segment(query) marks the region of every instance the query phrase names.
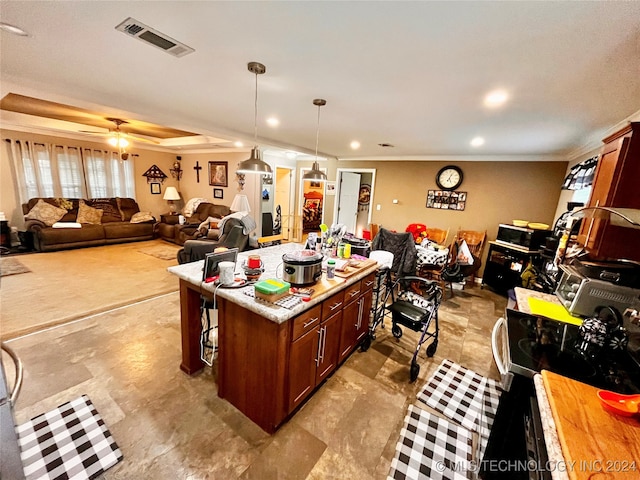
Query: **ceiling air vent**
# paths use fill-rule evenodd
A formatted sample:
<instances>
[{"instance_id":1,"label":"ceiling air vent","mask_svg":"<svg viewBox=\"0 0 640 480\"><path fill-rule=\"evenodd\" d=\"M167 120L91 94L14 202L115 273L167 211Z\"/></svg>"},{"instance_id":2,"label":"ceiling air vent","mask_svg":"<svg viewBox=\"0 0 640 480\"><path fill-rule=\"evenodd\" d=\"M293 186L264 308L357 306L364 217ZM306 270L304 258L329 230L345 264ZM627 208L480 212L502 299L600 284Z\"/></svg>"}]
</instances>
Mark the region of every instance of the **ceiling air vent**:
<instances>
[{"instance_id":1,"label":"ceiling air vent","mask_svg":"<svg viewBox=\"0 0 640 480\"><path fill-rule=\"evenodd\" d=\"M119 31L143 41L177 57L181 57L186 55L195 51L194 49L182 43L175 40L167 35L160 32L130 17L129 17L114 28Z\"/></svg>"}]
</instances>

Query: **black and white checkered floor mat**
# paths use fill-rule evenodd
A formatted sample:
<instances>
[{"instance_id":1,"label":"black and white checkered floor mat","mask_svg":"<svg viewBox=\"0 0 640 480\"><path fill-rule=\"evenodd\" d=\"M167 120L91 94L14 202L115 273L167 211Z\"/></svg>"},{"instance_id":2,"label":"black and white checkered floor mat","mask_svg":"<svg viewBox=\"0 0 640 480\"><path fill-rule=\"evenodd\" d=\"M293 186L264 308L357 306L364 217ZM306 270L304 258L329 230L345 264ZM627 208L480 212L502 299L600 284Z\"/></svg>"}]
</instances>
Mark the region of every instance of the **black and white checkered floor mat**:
<instances>
[{"instance_id":1,"label":"black and white checkered floor mat","mask_svg":"<svg viewBox=\"0 0 640 480\"><path fill-rule=\"evenodd\" d=\"M472 437L471 432L448 421L410 404L400 437L396 447L396 453L390 468L388 479L399 480L416 480L420 479L441 480L461 480L471 478L472 458Z\"/></svg>"},{"instance_id":2,"label":"black and white checkered floor mat","mask_svg":"<svg viewBox=\"0 0 640 480\"><path fill-rule=\"evenodd\" d=\"M497 409L501 393L501 389L496 381L485 377L446 358L427 382L423 390L418 394L417 399L467 429L478 433L480 437L479 448L479 456L482 458Z\"/></svg>"},{"instance_id":3,"label":"black and white checkered floor mat","mask_svg":"<svg viewBox=\"0 0 640 480\"><path fill-rule=\"evenodd\" d=\"M49 412L38 416L16 428L25 475L27 479L92 479L122 460L123 456L111 434L89 398L85 395L68 402Z\"/></svg>"}]
</instances>

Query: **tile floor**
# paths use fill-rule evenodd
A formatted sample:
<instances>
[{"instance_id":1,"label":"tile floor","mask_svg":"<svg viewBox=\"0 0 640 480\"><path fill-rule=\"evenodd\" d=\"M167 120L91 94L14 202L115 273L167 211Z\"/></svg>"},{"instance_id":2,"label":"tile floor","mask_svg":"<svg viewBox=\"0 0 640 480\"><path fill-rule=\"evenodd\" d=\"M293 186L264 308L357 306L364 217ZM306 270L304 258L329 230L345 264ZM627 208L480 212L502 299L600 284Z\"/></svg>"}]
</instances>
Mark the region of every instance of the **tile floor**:
<instances>
[{"instance_id":1,"label":"tile floor","mask_svg":"<svg viewBox=\"0 0 640 480\"><path fill-rule=\"evenodd\" d=\"M386 479L407 406L415 402L416 394L442 359L448 358L481 374L498 378L491 356L490 333L492 325L505 309L506 299L489 291L468 287L442 303L440 311L440 343L434 359L427 359L422 349L419 359L422 368L418 379L413 385L408 382L409 363L419 335L405 328L403 337L398 341L390 335L390 320L386 329L378 329L377 338L367 352L356 352L319 388L315 394L276 434L269 436L216 394L215 374L211 369L191 378L180 371L179 295L171 293L52 329L9 341L25 364L24 385L16 406L16 421L21 423L82 394L89 396L110 429L124 455L124 460L103 475L103 479L354 479Z\"/></svg>"}]
</instances>

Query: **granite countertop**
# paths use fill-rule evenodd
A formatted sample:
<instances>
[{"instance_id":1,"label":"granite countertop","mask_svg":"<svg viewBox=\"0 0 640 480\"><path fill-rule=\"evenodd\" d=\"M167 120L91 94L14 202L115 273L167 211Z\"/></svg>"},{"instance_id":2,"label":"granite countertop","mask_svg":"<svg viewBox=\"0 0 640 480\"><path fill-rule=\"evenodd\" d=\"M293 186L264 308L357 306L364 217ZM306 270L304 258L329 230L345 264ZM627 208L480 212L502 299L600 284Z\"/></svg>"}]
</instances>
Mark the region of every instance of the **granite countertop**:
<instances>
[{"instance_id":1,"label":"granite countertop","mask_svg":"<svg viewBox=\"0 0 640 480\"><path fill-rule=\"evenodd\" d=\"M314 294L309 302L301 302L292 308L286 308L260 300L246 294L245 291L253 291L254 287L250 284L241 288L230 288L218 287L212 283L203 283L202 278L202 272L204 265L204 260L170 267L166 269L171 273L195 286L216 296L229 300L276 323L283 323L366 276L375 270L374 267L366 268L347 279L338 277L328 281L324 273L318 282L316 290L321 292ZM282 254L303 249L303 245L294 243L285 243L285 244L254 250L239 253L235 271L236 277L244 278L242 271L242 265L250 254L259 254L265 269L259 280L271 278L282 278Z\"/></svg>"},{"instance_id":2,"label":"granite countertop","mask_svg":"<svg viewBox=\"0 0 640 480\"><path fill-rule=\"evenodd\" d=\"M550 466L563 465L565 461L552 412L541 374L535 374L534 379L535 392L538 404L549 463ZM550 468L552 480L568 480L570 475L562 468Z\"/></svg>"}]
</instances>

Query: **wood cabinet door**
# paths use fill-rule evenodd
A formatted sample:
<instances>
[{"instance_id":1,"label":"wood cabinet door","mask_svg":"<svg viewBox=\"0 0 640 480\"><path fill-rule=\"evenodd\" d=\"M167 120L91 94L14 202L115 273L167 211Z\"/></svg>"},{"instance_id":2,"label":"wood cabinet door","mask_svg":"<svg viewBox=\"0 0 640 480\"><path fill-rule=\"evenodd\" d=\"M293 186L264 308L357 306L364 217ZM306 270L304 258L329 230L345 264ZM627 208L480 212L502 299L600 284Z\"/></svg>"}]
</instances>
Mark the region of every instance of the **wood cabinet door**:
<instances>
[{"instance_id":1,"label":"wood cabinet door","mask_svg":"<svg viewBox=\"0 0 640 480\"><path fill-rule=\"evenodd\" d=\"M318 349L320 341L320 327L317 327L303 335L291 344L289 360L289 380L288 411L290 412L294 409L312 392L316 385L316 373L318 366Z\"/></svg>"},{"instance_id":2,"label":"wood cabinet door","mask_svg":"<svg viewBox=\"0 0 640 480\"><path fill-rule=\"evenodd\" d=\"M352 302L344 308L343 315L340 338L340 346L339 361L341 362L348 356L355 346L357 335L357 331L360 309L362 308L360 300Z\"/></svg>"},{"instance_id":3,"label":"wood cabinet door","mask_svg":"<svg viewBox=\"0 0 640 480\"><path fill-rule=\"evenodd\" d=\"M324 321L320 328L323 337L320 343L320 350L319 355L320 359L316 377L316 383L319 383L335 370L338 364L342 321L343 317L343 311L340 311Z\"/></svg>"},{"instance_id":4,"label":"wood cabinet door","mask_svg":"<svg viewBox=\"0 0 640 480\"><path fill-rule=\"evenodd\" d=\"M368 332L369 328L370 319L373 295L372 290L367 290L364 294L359 301L361 302L362 306L360 310L360 321L356 329L356 337L355 344L357 345Z\"/></svg>"}]
</instances>

